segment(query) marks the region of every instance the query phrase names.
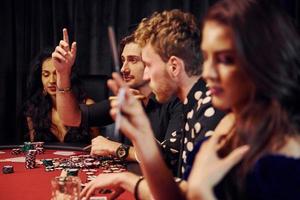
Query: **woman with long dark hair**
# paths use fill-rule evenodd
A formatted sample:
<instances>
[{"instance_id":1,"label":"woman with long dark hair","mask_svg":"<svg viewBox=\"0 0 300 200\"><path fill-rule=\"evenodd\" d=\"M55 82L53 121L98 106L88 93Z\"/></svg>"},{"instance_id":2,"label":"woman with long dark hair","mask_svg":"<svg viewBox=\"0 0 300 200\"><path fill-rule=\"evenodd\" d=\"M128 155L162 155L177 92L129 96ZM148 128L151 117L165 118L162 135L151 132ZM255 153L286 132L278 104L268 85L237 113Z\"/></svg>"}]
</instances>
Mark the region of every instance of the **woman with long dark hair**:
<instances>
[{"instance_id":1,"label":"woman with long dark hair","mask_svg":"<svg viewBox=\"0 0 300 200\"><path fill-rule=\"evenodd\" d=\"M262 0L225 0L217 3L208 12L203 23L201 47L204 59L203 68L203 76L206 80L212 94L213 105L219 108L232 111L216 130L216 135L202 147L197 156L189 180L189 198L194 199L206 197L206 199L213 199L213 189L217 199L300 199L300 97L300 42L299 37L290 19L278 7L274 1ZM241 162L223 178L230 166L239 161L243 153L245 153ZM231 154L236 148L240 148L236 155Z\"/></svg>"},{"instance_id":2,"label":"woman with long dark hair","mask_svg":"<svg viewBox=\"0 0 300 200\"><path fill-rule=\"evenodd\" d=\"M77 143L89 143L92 138L98 135L98 130L95 128L89 130L83 127L77 128L68 127L64 126L58 115L56 108L56 92L69 92L67 91L57 91L56 84L56 72L53 64L51 55L54 49L49 48L45 48L33 61L27 83L27 99L25 103L25 109L24 113L27 120L28 130L28 134L30 141L58 142ZM80 86L80 81L74 72L72 75L72 88L70 88L73 92L78 102L88 104L95 103L92 99L88 98L86 94Z\"/></svg>"}]
</instances>

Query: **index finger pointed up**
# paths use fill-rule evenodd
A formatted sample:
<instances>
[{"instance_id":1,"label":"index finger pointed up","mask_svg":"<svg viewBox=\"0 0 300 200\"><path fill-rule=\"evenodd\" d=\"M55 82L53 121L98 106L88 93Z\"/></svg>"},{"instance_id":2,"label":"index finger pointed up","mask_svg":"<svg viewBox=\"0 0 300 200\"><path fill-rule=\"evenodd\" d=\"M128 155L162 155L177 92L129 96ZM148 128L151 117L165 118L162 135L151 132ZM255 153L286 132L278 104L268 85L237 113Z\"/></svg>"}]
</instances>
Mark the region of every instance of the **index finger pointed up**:
<instances>
[{"instance_id":1,"label":"index finger pointed up","mask_svg":"<svg viewBox=\"0 0 300 200\"><path fill-rule=\"evenodd\" d=\"M63 40L67 43L69 44L69 39L68 32L66 28L64 28L63 31Z\"/></svg>"}]
</instances>

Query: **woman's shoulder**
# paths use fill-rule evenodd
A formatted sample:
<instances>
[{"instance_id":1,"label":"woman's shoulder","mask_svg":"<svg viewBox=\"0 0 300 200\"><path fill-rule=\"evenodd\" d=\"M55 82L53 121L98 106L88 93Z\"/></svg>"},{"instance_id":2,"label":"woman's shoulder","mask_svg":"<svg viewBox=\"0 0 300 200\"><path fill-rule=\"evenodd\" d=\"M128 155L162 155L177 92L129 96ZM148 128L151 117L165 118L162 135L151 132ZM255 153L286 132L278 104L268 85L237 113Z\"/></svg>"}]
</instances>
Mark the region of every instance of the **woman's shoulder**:
<instances>
[{"instance_id":1,"label":"woman's shoulder","mask_svg":"<svg viewBox=\"0 0 300 200\"><path fill-rule=\"evenodd\" d=\"M274 181L280 181L278 180L284 181L293 180L298 181L298 185L300 185L300 158L297 158L288 156L281 154L267 154L260 158L255 164L253 169L250 174L252 176L261 179L259 180Z\"/></svg>"},{"instance_id":2,"label":"woman's shoulder","mask_svg":"<svg viewBox=\"0 0 300 200\"><path fill-rule=\"evenodd\" d=\"M286 174L292 170L297 170L292 173L296 173L296 171L300 174L300 149L299 138L291 137L292 138L287 138L285 144L280 149L275 152L271 153L268 153L264 155L256 162L255 167L254 169L259 170L269 169L271 172L278 171L277 173L281 173Z\"/></svg>"},{"instance_id":3,"label":"woman's shoulder","mask_svg":"<svg viewBox=\"0 0 300 200\"><path fill-rule=\"evenodd\" d=\"M256 162L255 167L256 168L260 169L269 168L272 170L280 170L284 168L294 166L298 166L300 167L300 158L288 156L281 154L267 154L262 157ZM300 172L300 168L299 169L299 174ZM284 171L283 173L285 173Z\"/></svg>"},{"instance_id":4,"label":"woman's shoulder","mask_svg":"<svg viewBox=\"0 0 300 200\"><path fill-rule=\"evenodd\" d=\"M279 154L269 154L260 158L256 163L254 167L250 172L247 177L247 193L251 198L249 199L299 199L300 195L299 184L300 186L300 158L289 157L285 155Z\"/></svg>"},{"instance_id":5,"label":"woman's shoulder","mask_svg":"<svg viewBox=\"0 0 300 200\"><path fill-rule=\"evenodd\" d=\"M300 158L290 157L280 154L269 154L262 157L255 163L254 167L248 175L247 178L247 187L249 194L254 195L253 198L258 199L266 199L264 198L273 199L298 199L300 196L300 192L299 188L300 182Z\"/></svg>"}]
</instances>

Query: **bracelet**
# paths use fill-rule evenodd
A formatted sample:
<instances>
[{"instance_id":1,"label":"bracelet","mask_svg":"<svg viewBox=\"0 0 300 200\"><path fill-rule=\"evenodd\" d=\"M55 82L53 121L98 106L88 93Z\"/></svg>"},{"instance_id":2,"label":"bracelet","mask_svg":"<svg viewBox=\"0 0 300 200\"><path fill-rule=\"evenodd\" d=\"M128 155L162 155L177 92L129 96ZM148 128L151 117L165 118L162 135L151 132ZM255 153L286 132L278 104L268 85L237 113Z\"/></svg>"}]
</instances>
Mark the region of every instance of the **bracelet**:
<instances>
[{"instance_id":1,"label":"bracelet","mask_svg":"<svg viewBox=\"0 0 300 200\"><path fill-rule=\"evenodd\" d=\"M57 92L62 93L67 93L72 91L71 88L72 87L60 88L57 86L56 85L57 91Z\"/></svg>"},{"instance_id":2,"label":"bracelet","mask_svg":"<svg viewBox=\"0 0 300 200\"><path fill-rule=\"evenodd\" d=\"M134 190L134 198L137 200L139 200L138 189L139 185L144 178L143 176L140 176L138 180L135 185Z\"/></svg>"}]
</instances>

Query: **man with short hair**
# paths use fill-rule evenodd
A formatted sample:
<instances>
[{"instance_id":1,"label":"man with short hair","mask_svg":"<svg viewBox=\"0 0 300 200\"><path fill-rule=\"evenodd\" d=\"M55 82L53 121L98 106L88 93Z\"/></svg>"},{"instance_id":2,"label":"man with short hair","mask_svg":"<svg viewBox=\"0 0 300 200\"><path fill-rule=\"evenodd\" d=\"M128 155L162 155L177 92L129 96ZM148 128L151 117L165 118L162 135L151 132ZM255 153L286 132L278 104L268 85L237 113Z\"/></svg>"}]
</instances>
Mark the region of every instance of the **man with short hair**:
<instances>
[{"instance_id":1,"label":"man with short hair","mask_svg":"<svg viewBox=\"0 0 300 200\"><path fill-rule=\"evenodd\" d=\"M155 133L155 137L160 144L172 136L172 133L179 129L182 116L182 105L177 98L174 97L164 104L161 104L156 101L149 85L149 80L143 79L144 67L141 57L141 47L133 41L135 36L131 35L124 38L121 43L121 59L123 63L121 73L126 84L135 94L139 94L143 96L142 101L145 111L151 122L151 126ZM68 92L59 92L57 96L57 108L61 118L67 126L82 126L86 127L93 126L101 126L109 124L113 122L109 114L110 107L108 99L90 106L82 105L79 107L70 89ZM76 44L73 43L71 50L69 48L67 30L63 29L64 38L56 48L52 55L54 59L54 64L57 70L57 88L71 88L68 73L74 62L76 55ZM98 136L92 140L92 149L90 153L100 155L116 155L123 159L136 161L137 156L133 147L110 140L102 136ZM164 153L167 163L175 174L180 147L170 143L170 145L164 145ZM120 152L126 152L121 154Z\"/></svg>"},{"instance_id":2,"label":"man with short hair","mask_svg":"<svg viewBox=\"0 0 300 200\"><path fill-rule=\"evenodd\" d=\"M191 14L176 10L154 13L150 18L143 19L135 32L135 42L139 44L142 48L142 59L145 64L144 79L146 80L150 79L150 86L158 101L162 103L167 101L175 94L184 105L183 111L184 117L182 124L182 128L183 138L179 141L175 138L170 138L165 144L178 142L181 144L180 163L178 173L180 178L186 170L187 164L186 160L188 155L193 149L196 143L205 139L211 134L224 114L213 107L211 103L211 99L205 83L201 76L200 32L195 19ZM134 192L136 197L143 198L149 198L149 188L154 199L176 199L180 198L182 194L179 190L174 190L176 186L160 155L155 142L152 138L153 133L150 125L146 117L143 113L138 102L133 99L129 93L126 93L128 97L121 108L126 117L121 124L121 129L124 133L133 143L142 163L142 170L147 182L143 181L137 181ZM117 94L119 87L125 87L121 79L116 74L112 74L114 79L108 82L111 89ZM89 184L87 188L83 190L81 195L84 196L96 187L105 187L99 183L100 178ZM121 176L117 183L112 181L111 184L120 186L132 191L132 188L128 187L128 181ZM111 112L114 117L117 107L113 107Z\"/></svg>"},{"instance_id":3,"label":"man with short hair","mask_svg":"<svg viewBox=\"0 0 300 200\"><path fill-rule=\"evenodd\" d=\"M182 129L183 131L183 146L181 153L181 165L178 174L180 177L185 171L187 154L192 151L195 143L209 136L223 116L223 113L214 108L211 103L211 99L205 83L201 76L201 68L200 39L199 29L195 19L191 14L182 12L178 10L171 11L165 11L161 13L155 13L148 19L144 19L139 25L135 33L135 40L142 48L142 58L145 65L144 79L150 79L150 86L157 99L161 103L166 102L171 96L176 95L184 105L184 121Z\"/></svg>"}]
</instances>

